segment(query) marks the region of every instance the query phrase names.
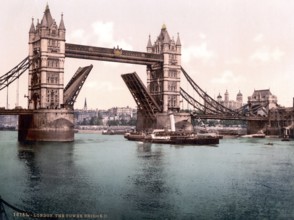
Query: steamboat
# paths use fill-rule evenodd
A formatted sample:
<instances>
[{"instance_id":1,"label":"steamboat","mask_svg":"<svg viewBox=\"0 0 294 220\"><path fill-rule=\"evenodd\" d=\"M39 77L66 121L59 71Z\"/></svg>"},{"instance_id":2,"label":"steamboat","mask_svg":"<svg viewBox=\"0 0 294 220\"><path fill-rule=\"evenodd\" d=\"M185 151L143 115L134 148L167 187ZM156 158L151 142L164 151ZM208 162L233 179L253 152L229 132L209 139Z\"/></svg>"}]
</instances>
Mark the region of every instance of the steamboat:
<instances>
[{"instance_id":1,"label":"steamboat","mask_svg":"<svg viewBox=\"0 0 294 220\"><path fill-rule=\"evenodd\" d=\"M135 141L139 141L149 143L174 144L177 145L212 145L219 144L219 140L220 138L217 134L213 133L209 133L199 134L192 132L170 131L155 129L150 133L146 133L142 132L138 133L127 133L123 136L128 140Z\"/></svg>"}]
</instances>

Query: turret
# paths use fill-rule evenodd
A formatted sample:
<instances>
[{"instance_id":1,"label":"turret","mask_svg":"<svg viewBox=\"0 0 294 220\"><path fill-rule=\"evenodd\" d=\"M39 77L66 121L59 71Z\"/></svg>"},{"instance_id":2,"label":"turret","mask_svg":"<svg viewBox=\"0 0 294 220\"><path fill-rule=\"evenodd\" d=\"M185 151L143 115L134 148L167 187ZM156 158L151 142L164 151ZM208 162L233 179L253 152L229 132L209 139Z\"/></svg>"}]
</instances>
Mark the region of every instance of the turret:
<instances>
[{"instance_id":1,"label":"turret","mask_svg":"<svg viewBox=\"0 0 294 220\"><path fill-rule=\"evenodd\" d=\"M163 52L168 52L169 50L170 42L170 38L168 32L167 32L165 24L162 26L163 40Z\"/></svg>"},{"instance_id":2,"label":"turret","mask_svg":"<svg viewBox=\"0 0 294 220\"><path fill-rule=\"evenodd\" d=\"M58 30L59 33L59 37L63 38L64 40L65 38L65 33L66 31L63 19L63 14L61 14L61 19Z\"/></svg>"},{"instance_id":3,"label":"turret","mask_svg":"<svg viewBox=\"0 0 294 220\"><path fill-rule=\"evenodd\" d=\"M176 47L177 53L179 53L180 55L181 51L181 43L179 35L179 32L178 34L176 43Z\"/></svg>"},{"instance_id":4,"label":"turret","mask_svg":"<svg viewBox=\"0 0 294 220\"><path fill-rule=\"evenodd\" d=\"M33 41L35 36L35 32L36 32L34 24L34 18L32 18L32 22L29 32L29 42Z\"/></svg>"},{"instance_id":5,"label":"turret","mask_svg":"<svg viewBox=\"0 0 294 220\"><path fill-rule=\"evenodd\" d=\"M227 90L226 91L224 95L225 96L224 99L225 102L229 102L229 94Z\"/></svg>"},{"instance_id":6,"label":"turret","mask_svg":"<svg viewBox=\"0 0 294 220\"><path fill-rule=\"evenodd\" d=\"M44 13L43 18L42 18L40 26L41 30L41 33L40 33L42 37L46 36L47 32L47 30L48 26L46 16L44 11Z\"/></svg>"},{"instance_id":7,"label":"turret","mask_svg":"<svg viewBox=\"0 0 294 220\"><path fill-rule=\"evenodd\" d=\"M237 95L237 99L236 97L237 102L242 103L243 103L243 96L241 92L240 93L240 89Z\"/></svg>"},{"instance_id":8,"label":"turret","mask_svg":"<svg viewBox=\"0 0 294 220\"><path fill-rule=\"evenodd\" d=\"M220 103L222 101L222 97L219 92L219 95L217 97L217 101Z\"/></svg>"},{"instance_id":9,"label":"turret","mask_svg":"<svg viewBox=\"0 0 294 220\"><path fill-rule=\"evenodd\" d=\"M147 45L147 51L148 53L152 53L152 47L151 38L149 34L149 37Z\"/></svg>"}]
</instances>

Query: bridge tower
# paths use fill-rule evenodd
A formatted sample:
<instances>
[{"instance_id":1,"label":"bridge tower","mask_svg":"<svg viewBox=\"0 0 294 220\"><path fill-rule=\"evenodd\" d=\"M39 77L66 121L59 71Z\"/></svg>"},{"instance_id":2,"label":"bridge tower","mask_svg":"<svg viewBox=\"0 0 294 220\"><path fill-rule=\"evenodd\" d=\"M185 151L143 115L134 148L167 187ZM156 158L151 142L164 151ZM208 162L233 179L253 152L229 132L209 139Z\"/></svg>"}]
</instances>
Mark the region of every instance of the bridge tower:
<instances>
[{"instance_id":1,"label":"bridge tower","mask_svg":"<svg viewBox=\"0 0 294 220\"><path fill-rule=\"evenodd\" d=\"M163 63L161 64L157 63L152 65L147 65L147 90L161 108L161 112L157 113L156 118L156 124L150 127L157 128L165 128L172 129L171 121L175 122L176 129L191 129L191 119L190 114L186 113L180 112L180 91L181 69L181 43L179 35L177 35L177 39L171 38L168 32L165 23L161 29L160 33L155 42L152 45L150 35L147 44L147 53L159 54L163 56ZM137 130L138 128L138 121L140 125L140 116L138 113ZM171 120L171 114L173 119Z\"/></svg>"},{"instance_id":2,"label":"bridge tower","mask_svg":"<svg viewBox=\"0 0 294 220\"><path fill-rule=\"evenodd\" d=\"M147 46L147 52L157 54L162 54L164 58L163 66L153 66L151 65L147 66L147 87L149 92L161 107L163 112L169 112L167 111L178 112L180 109L180 86L181 64L181 44L179 34L178 34L176 42L173 37L172 39L170 36L165 25L162 25L161 31L154 44L152 46L150 35Z\"/></svg>"},{"instance_id":3,"label":"bridge tower","mask_svg":"<svg viewBox=\"0 0 294 220\"><path fill-rule=\"evenodd\" d=\"M59 26L57 26L56 22L52 17L48 6L47 4L41 23L37 22L36 29L33 22L32 22L29 34L29 57L32 62L29 71L28 94L29 98L28 109L59 109L63 103L64 75L65 42L65 34L66 30L64 25L63 16L61 16L61 20ZM34 56L38 56L38 59L33 59Z\"/></svg>"},{"instance_id":4,"label":"bridge tower","mask_svg":"<svg viewBox=\"0 0 294 220\"><path fill-rule=\"evenodd\" d=\"M41 23L38 19L36 26L32 23L29 32L29 58L31 63L28 76L28 109L34 110L32 115L23 115L19 117L19 141L74 141L74 133L73 129L74 123L74 118L73 109L64 108L64 71L65 49L65 37L66 31L62 14L59 26L52 17L47 3Z\"/></svg>"}]
</instances>

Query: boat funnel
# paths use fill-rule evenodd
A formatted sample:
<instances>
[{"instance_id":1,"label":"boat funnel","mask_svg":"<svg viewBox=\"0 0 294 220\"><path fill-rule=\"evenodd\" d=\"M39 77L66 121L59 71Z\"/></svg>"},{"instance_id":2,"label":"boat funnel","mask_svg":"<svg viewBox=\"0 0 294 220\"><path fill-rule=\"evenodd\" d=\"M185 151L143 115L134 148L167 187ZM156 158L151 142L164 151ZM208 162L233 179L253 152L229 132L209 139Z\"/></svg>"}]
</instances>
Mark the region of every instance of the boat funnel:
<instances>
[{"instance_id":1,"label":"boat funnel","mask_svg":"<svg viewBox=\"0 0 294 220\"><path fill-rule=\"evenodd\" d=\"M170 113L169 116L170 117L171 131L174 132L175 130L175 121L174 114L172 113Z\"/></svg>"}]
</instances>

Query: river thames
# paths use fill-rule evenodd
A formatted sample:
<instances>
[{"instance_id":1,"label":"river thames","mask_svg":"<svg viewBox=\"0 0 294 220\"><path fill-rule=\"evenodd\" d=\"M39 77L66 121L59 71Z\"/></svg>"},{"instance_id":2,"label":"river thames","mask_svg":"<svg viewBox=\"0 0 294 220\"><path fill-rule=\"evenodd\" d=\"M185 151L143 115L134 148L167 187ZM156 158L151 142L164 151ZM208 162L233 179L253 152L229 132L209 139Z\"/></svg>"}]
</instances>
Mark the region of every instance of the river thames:
<instances>
[{"instance_id":1,"label":"river thames","mask_svg":"<svg viewBox=\"0 0 294 220\"><path fill-rule=\"evenodd\" d=\"M17 143L17 132L11 131L0 131L0 197L20 209L32 212L41 216L59 215L60 219L128 219L294 219L294 142L283 142L278 139L261 139L239 138L222 139L217 146L181 146L157 144L145 144L138 142L131 142L118 135L84 134L76 134L74 143L47 143L23 144ZM9 219L30 219L5 206ZM266 145L269 141L274 145Z\"/></svg>"}]
</instances>

